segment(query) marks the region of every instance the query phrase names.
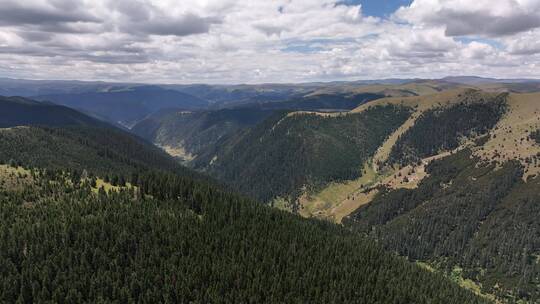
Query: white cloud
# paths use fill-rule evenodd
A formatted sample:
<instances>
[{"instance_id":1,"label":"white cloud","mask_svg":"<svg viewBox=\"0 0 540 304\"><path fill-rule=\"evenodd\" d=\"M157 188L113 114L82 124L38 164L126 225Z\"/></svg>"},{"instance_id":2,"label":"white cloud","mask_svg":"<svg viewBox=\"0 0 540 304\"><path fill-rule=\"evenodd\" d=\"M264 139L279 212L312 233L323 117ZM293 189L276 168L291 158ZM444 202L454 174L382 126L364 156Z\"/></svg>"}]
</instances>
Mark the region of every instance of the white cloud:
<instances>
[{"instance_id":1,"label":"white cloud","mask_svg":"<svg viewBox=\"0 0 540 304\"><path fill-rule=\"evenodd\" d=\"M14 0L0 0L0 76L35 78L63 78L161 82L210 82L215 83L307 81L391 77L434 77L459 74L474 74L503 77L540 77L537 69L540 51L538 26L540 7L539 0L501 0L496 2L484 0L416 0L408 7L401 8L389 19L380 19L363 15L361 5L339 5L337 0L182 0L25 0L24 5ZM466 36L466 41L454 36Z\"/></svg>"},{"instance_id":2,"label":"white cloud","mask_svg":"<svg viewBox=\"0 0 540 304\"><path fill-rule=\"evenodd\" d=\"M403 7L398 10L395 15L397 19L409 22L416 25L426 27L435 26L445 28L446 35L455 36L480 35L494 37L510 35L540 27L540 1L536 0L477 0L473 1L467 0L416 0L408 7Z\"/></svg>"},{"instance_id":3,"label":"white cloud","mask_svg":"<svg viewBox=\"0 0 540 304\"><path fill-rule=\"evenodd\" d=\"M505 39L505 42L508 46L508 51L513 54L520 55L529 55L540 54L540 29L535 30L524 33Z\"/></svg>"}]
</instances>

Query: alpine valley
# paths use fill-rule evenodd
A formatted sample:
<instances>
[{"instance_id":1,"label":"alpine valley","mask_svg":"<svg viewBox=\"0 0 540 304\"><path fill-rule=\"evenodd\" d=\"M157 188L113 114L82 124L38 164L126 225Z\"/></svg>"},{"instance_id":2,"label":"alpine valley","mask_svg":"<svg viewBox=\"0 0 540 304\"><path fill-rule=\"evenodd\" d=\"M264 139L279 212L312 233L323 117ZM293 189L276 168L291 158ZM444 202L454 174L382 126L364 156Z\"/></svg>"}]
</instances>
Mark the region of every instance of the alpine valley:
<instances>
[{"instance_id":1,"label":"alpine valley","mask_svg":"<svg viewBox=\"0 0 540 304\"><path fill-rule=\"evenodd\" d=\"M0 99L0 302L14 303L430 303L540 303L540 82L535 80L507 80L473 77L449 77L441 79L401 79L321 83L241 85L181 85L0 79L0 92L7 96Z\"/></svg>"}]
</instances>

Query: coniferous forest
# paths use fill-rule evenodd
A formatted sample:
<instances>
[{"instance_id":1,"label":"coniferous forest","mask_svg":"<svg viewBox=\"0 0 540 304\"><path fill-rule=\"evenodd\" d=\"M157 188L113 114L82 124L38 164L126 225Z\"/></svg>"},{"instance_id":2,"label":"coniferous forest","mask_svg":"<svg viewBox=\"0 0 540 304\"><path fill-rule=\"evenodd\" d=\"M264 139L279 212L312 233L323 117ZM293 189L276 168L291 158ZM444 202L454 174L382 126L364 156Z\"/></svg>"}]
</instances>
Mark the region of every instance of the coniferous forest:
<instances>
[{"instance_id":1,"label":"coniferous forest","mask_svg":"<svg viewBox=\"0 0 540 304\"><path fill-rule=\"evenodd\" d=\"M416 189L383 190L371 203L360 208L348 218L346 225L378 240L385 247L411 259L427 262L450 274L457 271L466 278L481 282L484 291L511 302L520 299L536 303L540 298L537 287L540 282L540 268L537 263L538 237L540 227L537 222L540 178L531 178L526 183L522 180L523 168L518 162L508 162L498 168L496 163L483 163L471 155L471 151L467 149L432 163L427 168L429 175Z\"/></svg>"},{"instance_id":2,"label":"coniferous forest","mask_svg":"<svg viewBox=\"0 0 540 304\"><path fill-rule=\"evenodd\" d=\"M358 169L372 156L385 139L410 116L410 109L403 106L387 105L371 107L362 113L324 117L314 114L302 114L290 115L286 112L278 112L258 125L227 138L218 143L215 150L209 151L195 160L195 167L207 171L213 176L228 183L238 190L264 202L268 202L277 197L283 197L293 201L302 193L302 187L312 190L317 189L331 182L358 178L362 173Z\"/></svg>"},{"instance_id":3,"label":"coniferous forest","mask_svg":"<svg viewBox=\"0 0 540 304\"><path fill-rule=\"evenodd\" d=\"M173 176L156 174L141 178L140 193L130 191L93 193L88 184L65 183L56 174L51 179L37 177L35 189L18 193L1 192L2 210L1 255L3 285L0 297L3 301L28 303L50 301L59 303L90 302L131 302L260 303L306 302L433 303L481 303L479 299L437 275L426 272L383 251L371 242L357 237L333 225L320 222L300 220L294 216L270 209L241 198L213 190L209 185L189 183Z\"/></svg>"},{"instance_id":4,"label":"coniferous forest","mask_svg":"<svg viewBox=\"0 0 540 304\"><path fill-rule=\"evenodd\" d=\"M332 224L314 220L303 220L294 215L279 211L227 191L209 181L161 169L149 161L146 171L139 171L138 166L112 155L104 155L100 161L107 160L118 165L126 186L110 187L96 185L96 179L111 173L109 167L92 166L95 160L72 156L75 163L92 170L68 170L59 165L49 168L40 160L42 156L30 158L24 153L4 152L27 147L11 145L12 141L1 140L2 161L10 157L9 164L2 165L5 182L0 189L0 277L0 302L36 303L40 302L63 303L89 302L96 303L153 303L157 302L200 303L483 303L481 299L439 275L422 269L384 250L373 242ZM66 138L45 136L47 146L62 145ZM41 136L40 131L26 134L24 130L16 136L27 136L27 143L33 143L32 136ZM129 145L131 140L113 142L121 150ZM131 160L137 165L138 152ZM71 154L62 154L66 161Z\"/></svg>"}]
</instances>

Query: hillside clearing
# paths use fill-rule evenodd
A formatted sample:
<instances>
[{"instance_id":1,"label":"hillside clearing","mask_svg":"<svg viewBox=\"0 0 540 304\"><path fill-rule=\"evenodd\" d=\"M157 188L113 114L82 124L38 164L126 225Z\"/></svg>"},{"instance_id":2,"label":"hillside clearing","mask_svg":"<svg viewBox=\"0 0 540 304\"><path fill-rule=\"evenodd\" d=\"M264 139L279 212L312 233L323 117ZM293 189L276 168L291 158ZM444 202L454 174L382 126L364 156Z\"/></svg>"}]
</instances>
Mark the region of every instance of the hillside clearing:
<instances>
[{"instance_id":1,"label":"hillside clearing","mask_svg":"<svg viewBox=\"0 0 540 304\"><path fill-rule=\"evenodd\" d=\"M342 183L332 183L319 192L312 195L305 193L299 199L299 206L300 204L299 214L305 217L317 217L331 220L339 223L343 217L349 214L365 203L370 202L362 196L358 194L358 200L350 195L362 191L371 187L378 177L375 171L373 171L370 163L365 163L363 169L363 175L358 179Z\"/></svg>"},{"instance_id":2,"label":"hillside clearing","mask_svg":"<svg viewBox=\"0 0 540 304\"><path fill-rule=\"evenodd\" d=\"M15 167L7 165L0 165L0 188L8 190L22 190L33 183L33 178L30 171L21 167Z\"/></svg>"},{"instance_id":3,"label":"hillside clearing","mask_svg":"<svg viewBox=\"0 0 540 304\"><path fill-rule=\"evenodd\" d=\"M181 161L189 162L193 160L196 156L191 154L181 145L174 146L166 145L162 145L156 144L157 146L163 150L168 154L176 158L179 158L183 160Z\"/></svg>"},{"instance_id":4,"label":"hillside clearing","mask_svg":"<svg viewBox=\"0 0 540 304\"><path fill-rule=\"evenodd\" d=\"M97 178L96 181L96 186L91 188L93 189L91 190L95 193L96 193L102 188L108 193L112 191L119 191L123 189L136 189L136 187L127 182L125 186L115 186L109 182L107 182L103 179L101 178Z\"/></svg>"}]
</instances>

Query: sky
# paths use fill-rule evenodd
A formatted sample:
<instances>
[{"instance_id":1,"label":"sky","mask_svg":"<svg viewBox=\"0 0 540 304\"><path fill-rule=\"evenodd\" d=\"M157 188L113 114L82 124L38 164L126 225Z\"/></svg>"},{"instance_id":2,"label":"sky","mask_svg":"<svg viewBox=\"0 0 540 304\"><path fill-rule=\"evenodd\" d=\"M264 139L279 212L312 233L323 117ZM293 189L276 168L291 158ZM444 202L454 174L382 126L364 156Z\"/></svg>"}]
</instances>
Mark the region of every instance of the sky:
<instances>
[{"instance_id":1,"label":"sky","mask_svg":"<svg viewBox=\"0 0 540 304\"><path fill-rule=\"evenodd\" d=\"M245 0L0 0L0 77L39 79L67 79L159 83L273 83L398 78L438 78L450 75L473 75L501 78L540 78L540 0Z\"/></svg>"}]
</instances>

